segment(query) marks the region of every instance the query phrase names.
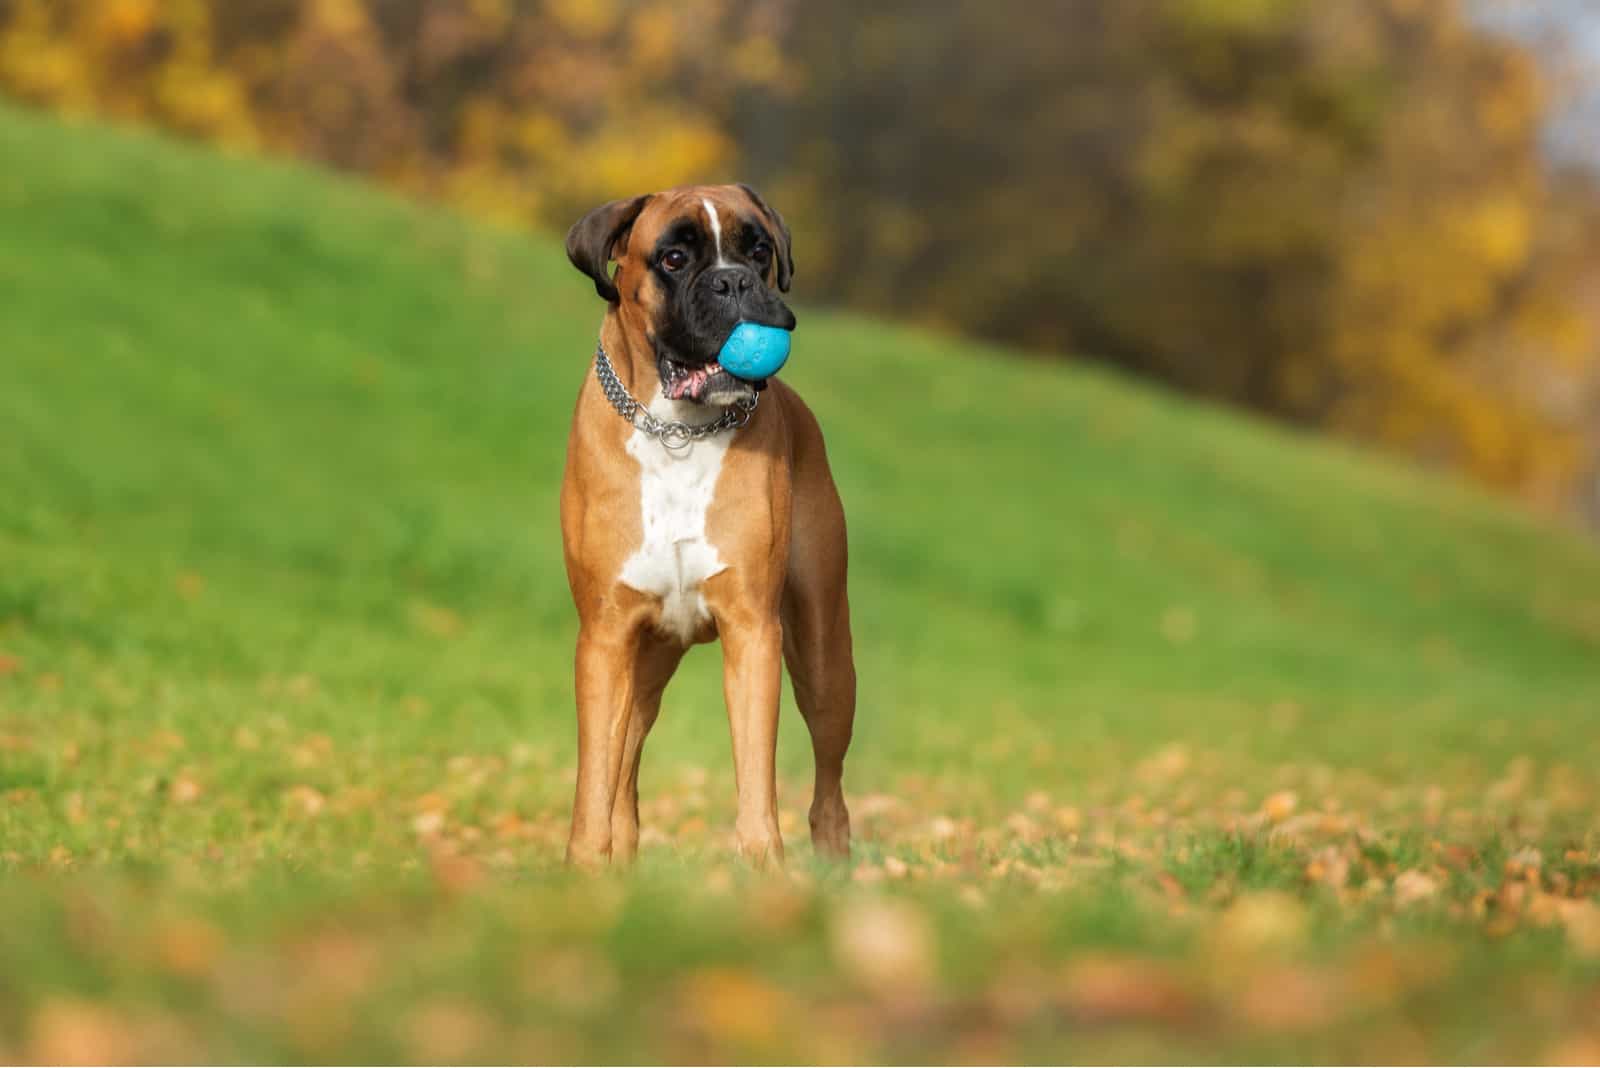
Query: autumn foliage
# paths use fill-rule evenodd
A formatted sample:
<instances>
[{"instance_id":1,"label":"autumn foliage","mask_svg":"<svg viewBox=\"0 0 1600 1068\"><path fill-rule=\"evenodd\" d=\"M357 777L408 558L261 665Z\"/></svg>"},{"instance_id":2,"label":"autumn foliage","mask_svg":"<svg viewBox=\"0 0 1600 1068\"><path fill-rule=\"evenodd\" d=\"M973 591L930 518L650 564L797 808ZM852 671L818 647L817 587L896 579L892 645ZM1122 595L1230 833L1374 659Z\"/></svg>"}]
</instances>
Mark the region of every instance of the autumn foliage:
<instances>
[{"instance_id":1,"label":"autumn foliage","mask_svg":"<svg viewBox=\"0 0 1600 1068\"><path fill-rule=\"evenodd\" d=\"M796 224L807 294L1051 351L1089 354L1201 394L1399 449L1551 506L1600 510L1594 487L1600 466L1600 200L1590 179L1554 173L1540 146L1551 95L1530 52L1469 22L1462 0L1144 0L1038 4L1030 0L955 0L946 4L685 0L0 0L0 89L43 105L149 123L235 148L305 156L513 223L558 228L596 200L700 178L742 176L763 184Z\"/></svg>"}]
</instances>

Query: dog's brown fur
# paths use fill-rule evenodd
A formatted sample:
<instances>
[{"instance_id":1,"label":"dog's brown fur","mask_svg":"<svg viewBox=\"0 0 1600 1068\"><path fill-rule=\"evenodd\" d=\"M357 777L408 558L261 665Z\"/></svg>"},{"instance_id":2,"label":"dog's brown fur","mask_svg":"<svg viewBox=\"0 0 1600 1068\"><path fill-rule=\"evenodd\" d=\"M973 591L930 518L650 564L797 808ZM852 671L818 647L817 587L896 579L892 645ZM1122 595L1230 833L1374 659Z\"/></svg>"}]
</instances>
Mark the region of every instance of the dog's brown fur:
<instances>
[{"instance_id":1,"label":"dog's brown fur","mask_svg":"<svg viewBox=\"0 0 1600 1068\"><path fill-rule=\"evenodd\" d=\"M794 390L773 379L748 425L733 433L706 517L706 535L727 567L700 584L711 619L692 636L695 643L721 638L737 794L736 833L740 852L758 861L782 858L774 769L782 661L788 664L795 695L813 741L816 779L809 824L816 849L836 856L848 853L849 822L840 779L854 719L855 685L847 596L845 519L816 419ZM658 628L663 603L620 582L623 564L641 543L640 464L625 450L633 429L612 409L592 372L581 387L569 441L561 504L566 567L581 626L577 649L578 771L568 861L589 866L634 856L639 837L638 776L643 743L657 716L662 693L687 647ZM609 254L620 265L613 282L619 298L605 313L600 339L627 390L642 401L658 395L661 386L651 339L664 309L658 284L643 259L665 226L694 212L704 196L729 216L769 211L742 186L686 188L652 196L620 230ZM766 277L771 285L789 253L785 246Z\"/></svg>"}]
</instances>

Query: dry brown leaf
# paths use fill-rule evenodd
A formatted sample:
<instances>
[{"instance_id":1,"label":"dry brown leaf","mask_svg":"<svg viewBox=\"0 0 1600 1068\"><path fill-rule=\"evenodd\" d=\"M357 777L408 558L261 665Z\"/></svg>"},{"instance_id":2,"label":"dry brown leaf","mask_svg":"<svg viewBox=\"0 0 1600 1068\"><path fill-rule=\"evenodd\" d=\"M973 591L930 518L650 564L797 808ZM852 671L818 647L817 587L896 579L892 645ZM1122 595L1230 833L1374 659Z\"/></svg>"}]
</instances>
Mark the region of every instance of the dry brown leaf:
<instances>
[{"instance_id":1,"label":"dry brown leaf","mask_svg":"<svg viewBox=\"0 0 1600 1068\"><path fill-rule=\"evenodd\" d=\"M853 881L864 884L874 884L884 881L888 875L882 867L864 861L852 871L851 877Z\"/></svg>"},{"instance_id":2,"label":"dry brown leaf","mask_svg":"<svg viewBox=\"0 0 1600 1068\"><path fill-rule=\"evenodd\" d=\"M1337 986L1327 975L1304 968L1284 968L1265 971L1251 977L1233 1001L1233 1009L1247 1024L1255 1029L1277 1033L1312 1031L1329 1026L1337 1016L1340 998Z\"/></svg>"},{"instance_id":3,"label":"dry brown leaf","mask_svg":"<svg viewBox=\"0 0 1600 1068\"><path fill-rule=\"evenodd\" d=\"M191 776L184 774L175 779L171 784L168 791L168 797L175 804L184 805L191 804L199 800L205 791L199 782Z\"/></svg>"},{"instance_id":4,"label":"dry brown leaf","mask_svg":"<svg viewBox=\"0 0 1600 1068\"><path fill-rule=\"evenodd\" d=\"M1561 901L1558 906L1558 915L1565 928L1568 942L1579 956L1592 960L1600 960L1600 907L1592 900L1578 901Z\"/></svg>"},{"instance_id":5,"label":"dry brown leaf","mask_svg":"<svg viewBox=\"0 0 1600 1068\"><path fill-rule=\"evenodd\" d=\"M284 799L291 812L304 817L314 817L322 811L326 804L325 796L313 787L303 784L292 787L285 792Z\"/></svg>"},{"instance_id":6,"label":"dry brown leaf","mask_svg":"<svg viewBox=\"0 0 1600 1068\"><path fill-rule=\"evenodd\" d=\"M36 1063L63 1065L86 1065L128 1063L137 1058L136 1039L134 1032L122 1015L112 1009L85 1001L64 999L45 1002L33 1019L28 1059Z\"/></svg>"},{"instance_id":7,"label":"dry brown leaf","mask_svg":"<svg viewBox=\"0 0 1600 1068\"><path fill-rule=\"evenodd\" d=\"M1513 854L1504 864L1504 873L1507 878L1523 878L1536 879L1543 863L1542 852L1536 848L1528 847Z\"/></svg>"},{"instance_id":8,"label":"dry brown leaf","mask_svg":"<svg viewBox=\"0 0 1600 1068\"><path fill-rule=\"evenodd\" d=\"M1286 790L1275 793L1266 798L1262 807L1262 812L1271 823L1280 824L1295 812L1298 805L1298 796L1295 792Z\"/></svg>"},{"instance_id":9,"label":"dry brown leaf","mask_svg":"<svg viewBox=\"0 0 1600 1068\"><path fill-rule=\"evenodd\" d=\"M1150 1022L1181 1025L1196 1021L1202 1014L1204 1006L1198 994L1169 967L1158 962L1135 958L1107 956L1093 956L1079 959L1068 966L1063 976L1060 998L1063 1011L1082 1022L1097 1024Z\"/></svg>"},{"instance_id":10,"label":"dry brown leaf","mask_svg":"<svg viewBox=\"0 0 1600 1068\"><path fill-rule=\"evenodd\" d=\"M1393 881L1394 900L1397 906L1403 908L1435 897L1441 888L1438 880L1431 875L1418 870L1412 869L1400 873Z\"/></svg>"},{"instance_id":11,"label":"dry brown leaf","mask_svg":"<svg viewBox=\"0 0 1600 1068\"><path fill-rule=\"evenodd\" d=\"M523 984L525 993L540 1003L571 1015L588 1015L603 1009L615 999L620 988L618 976L611 962L587 947L572 947L533 958L528 963Z\"/></svg>"},{"instance_id":12,"label":"dry brown leaf","mask_svg":"<svg viewBox=\"0 0 1600 1068\"><path fill-rule=\"evenodd\" d=\"M861 985L880 994L915 994L930 987L937 971L933 928L921 911L906 903L875 899L859 899L847 903L835 917L830 934L833 954L842 971Z\"/></svg>"},{"instance_id":13,"label":"dry brown leaf","mask_svg":"<svg viewBox=\"0 0 1600 1068\"><path fill-rule=\"evenodd\" d=\"M1240 896L1220 917L1213 931L1213 940L1218 950L1230 953L1251 953L1279 950L1299 944L1303 940L1307 921L1304 907L1294 896L1278 891L1263 891Z\"/></svg>"},{"instance_id":14,"label":"dry brown leaf","mask_svg":"<svg viewBox=\"0 0 1600 1068\"><path fill-rule=\"evenodd\" d=\"M301 973L315 980L316 993L323 997L338 1000L352 998L365 993L378 978L381 959L374 943L357 937L347 932L334 930L320 932L300 939L290 947L290 955Z\"/></svg>"},{"instance_id":15,"label":"dry brown leaf","mask_svg":"<svg viewBox=\"0 0 1600 1068\"><path fill-rule=\"evenodd\" d=\"M435 853L431 858L431 870L438 885L447 894L456 895L467 892L481 884L487 876L483 866L476 858Z\"/></svg>"},{"instance_id":16,"label":"dry brown leaf","mask_svg":"<svg viewBox=\"0 0 1600 1068\"><path fill-rule=\"evenodd\" d=\"M1307 867L1306 876L1309 881L1327 886L1340 891L1348 885L1350 861L1343 850L1336 846L1328 846L1317 853Z\"/></svg>"},{"instance_id":17,"label":"dry brown leaf","mask_svg":"<svg viewBox=\"0 0 1600 1068\"><path fill-rule=\"evenodd\" d=\"M191 979L200 978L211 973L224 947L224 939L220 930L205 921L193 918L183 918L167 923L155 933L154 942L157 957L162 967L172 974Z\"/></svg>"},{"instance_id":18,"label":"dry brown leaf","mask_svg":"<svg viewBox=\"0 0 1600 1068\"><path fill-rule=\"evenodd\" d=\"M1142 762L1135 773L1142 781L1166 782L1177 778L1187 771L1191 763L1191 757L1188 748L1180 743L1174 743L1164 747Z\"/></svg>"},{"instance_id":19,"label":"dry brown leaf","mask_svg":"<svg viewBox=\"0 0 1600 1068\"><path fill-rule=\"evenodd\" d=\"M1007 818L1006 827L1016 836L1025 841L1033 841L1039 837L1040 829L1036 821L1025 812L1016 812Z\"/></svg>"},{"instance_id":20,"label":"dry brown leaf","mask_svg":"<svg viewBox=\"0 0 1600 1068\"><path fill-rule=\"evenodd\" d=\"M1589 1068L1600 1063L1600 1033L1569 1036L1561 1039L1547 1049L1540 1058L1540 1062L1561 1068Z\"/></svg>"},{"instance_id":21,"label":"dry brown leaf","mask_svg":"<svg viewBox=\"0 0 1600 1068\"><path fill-rule=\"evenodd\" d=\"M473 1060L476 1052L485 1046L493 1032L493 1022L484 1011L468 1002L450 998L439 998L416 1007L404 1017L402 1028L415 1062L437 1064L461 1063Z\"/></svg>"},{"instance_id":22,"label":"dry brown leaf","mask_svg":"<svg viewBox=\"0 0 1600 1068\"><path fill-rule=\"evenodd\" d=\"M743 1047L770 1047L778 1037L778 1024L795 1016L790 997L783 991L760 977L748 972L729 968L699 971L686 978L679 991L683 1014L706 1038Z\"/></svg>"},{"instance_id":23,"label":"dry brown leaf","mask_svg":"<svg viewBox=\"0 0 1600 1068\"><path fill-rule=\"evenodd\" d=\"M851 804L851 812L863 819L870 819L886 815L903 807L903 802L900 798L890 795L878 793L865 795Z\"/></svg>"}]
</instances>

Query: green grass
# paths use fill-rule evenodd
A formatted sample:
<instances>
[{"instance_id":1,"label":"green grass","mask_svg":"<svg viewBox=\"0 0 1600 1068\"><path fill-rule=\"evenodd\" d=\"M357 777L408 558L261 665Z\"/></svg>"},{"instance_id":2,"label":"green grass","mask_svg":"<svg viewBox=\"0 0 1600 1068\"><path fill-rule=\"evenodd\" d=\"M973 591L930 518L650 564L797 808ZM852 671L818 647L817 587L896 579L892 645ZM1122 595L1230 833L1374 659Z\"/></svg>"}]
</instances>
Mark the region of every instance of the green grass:
<instances>
[{"instance_id":1,"label":"green grass","mask_svg":"<svg viewBox=\"0 0 1600 1068\"><path fill-rule=\"evenodd\" d=\"M553 243L495 231L292 166L226 160L143 136L0 112L0 917L0 1059L317 1060L1529 1060L1600 1057L1600 554L1580 536L1544 526L1475 491L1088 371L803 307L789 379L818 411L849 515L861 709L846 781L858 836L852 867L818 865L803 834L810 759L802 725L787 706L779 751L788 872L751 875L731 859L732 785L716 648L697 650L674 683L644 761L646 844L634 873L591 881L560 870L574 754L570 675L574 622L560 562L556 495L569 416L602 309Z\"/></svg>"}]
</instances>

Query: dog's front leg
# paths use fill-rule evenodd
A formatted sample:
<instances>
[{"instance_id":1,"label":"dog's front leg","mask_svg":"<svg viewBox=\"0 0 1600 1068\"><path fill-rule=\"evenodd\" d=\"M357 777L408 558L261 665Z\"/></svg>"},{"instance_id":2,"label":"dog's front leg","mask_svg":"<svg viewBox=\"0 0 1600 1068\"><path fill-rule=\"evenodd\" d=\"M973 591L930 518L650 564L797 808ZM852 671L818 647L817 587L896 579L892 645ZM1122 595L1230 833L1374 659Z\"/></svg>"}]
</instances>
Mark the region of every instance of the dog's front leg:
<instances>
[{"instance_id":1,"label":"dog's front leg","mask_svg":"<svg viewBox=\"0 0 1600 1068\"><path fill-rule=\"evenodd\" d=\"M634 666L640 635L636 624L606 627L581 626L576 655L576 698L578 718L578 764L572 824L566 855L568 864L597 869L610 860L612 841L612 813L617 794L633 706Z\"/></svg>"},{"instance_id":2,"label":"dog's front leg","mask_svg":"<svg viewBox=\"0 0 1600 1068\"><path fill-rule=\"evenodd\" d=\"M759 866L770 860L783 861L783 845L777 819L775 761L781 678L781 626L775 613L736 625L721 627L724 652L724 691L730 719L737 798L736 832L740 853Z\"/></svg>"}]
</instances>

